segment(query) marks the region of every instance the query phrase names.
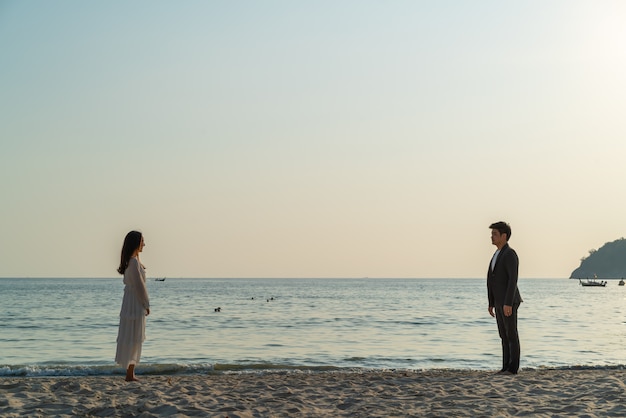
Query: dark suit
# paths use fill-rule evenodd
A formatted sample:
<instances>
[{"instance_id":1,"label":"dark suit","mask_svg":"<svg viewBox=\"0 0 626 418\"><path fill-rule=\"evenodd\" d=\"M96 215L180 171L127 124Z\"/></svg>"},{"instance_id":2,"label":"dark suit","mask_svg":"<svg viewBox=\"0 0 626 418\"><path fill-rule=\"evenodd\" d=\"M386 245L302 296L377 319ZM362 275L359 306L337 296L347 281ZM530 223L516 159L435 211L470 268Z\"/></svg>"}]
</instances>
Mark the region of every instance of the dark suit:
<instances>
[{"instance_id":1,"label":"dark suit","mask_svg":"<svg viewBox=\"0 0 626 418\"><path fill-rule=\"evenodd\" d=\"M502 341L503 361L502 371L518 372L520 359L520 345L517 327L517 311L522 300L517 286L519 261L516 252L506 244L499 253L492 271L490 260L488 271L487 282L489 306L494 307L496 316L499 334ZM503 309L504 305L512 307L512 315L507 318L504 314Z\"/></svg>"}]
</instances>

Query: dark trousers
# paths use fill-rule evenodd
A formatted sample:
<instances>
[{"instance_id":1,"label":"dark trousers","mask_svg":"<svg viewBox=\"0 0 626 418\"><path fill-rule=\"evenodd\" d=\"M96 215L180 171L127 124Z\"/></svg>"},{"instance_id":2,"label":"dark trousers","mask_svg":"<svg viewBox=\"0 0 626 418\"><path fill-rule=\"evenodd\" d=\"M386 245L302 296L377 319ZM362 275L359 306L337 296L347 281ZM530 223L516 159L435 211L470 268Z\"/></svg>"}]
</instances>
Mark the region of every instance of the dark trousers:
<instances>
[{"instance_id":1,"label":"dark trousers","mask_svg":"<svg viewBox=\"0 0 626 418\"><path fill-rule=\"evenodd\" d=\"M496 307L496 316L499 334L502 343L503 363L502 369L514 373L518 372L520 360L520 344L517 326L517 313L519 304L517 304L512 306L512 315L508 317L505 316L503 310L503 306Z\"/></svg>"}]
</instances>

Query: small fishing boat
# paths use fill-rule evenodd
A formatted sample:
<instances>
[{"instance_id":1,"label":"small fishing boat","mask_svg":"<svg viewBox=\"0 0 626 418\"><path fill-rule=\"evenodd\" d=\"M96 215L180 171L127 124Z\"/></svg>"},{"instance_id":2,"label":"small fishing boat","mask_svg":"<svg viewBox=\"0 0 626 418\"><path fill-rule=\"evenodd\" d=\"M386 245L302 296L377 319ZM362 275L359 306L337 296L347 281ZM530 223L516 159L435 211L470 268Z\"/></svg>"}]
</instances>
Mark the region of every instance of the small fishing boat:
<instances>
[{"instance_id":1,"label":"small fishing boat","mask_svg":"<svg viewBox=\"0 0 626 418\"><path fill-rule=\"evenodd\" d=\"M162 278L155 278L155 281L160 281L162 282L166 280L166 278L164 277Z\"/></svg>"},{"instance_id":2,"label":"small fishing boat","mask_svg":"<svg viewBox=\"0 0 626 418\"><path fill-rule=\"evenodd\" d=\"M584 281L580 278L579 281L580 285L587 287L605 287L607 283L607 281L602 280L598 281L598 280L594 278L595 279L587 279Z\"/></svg>"}]
</instances>

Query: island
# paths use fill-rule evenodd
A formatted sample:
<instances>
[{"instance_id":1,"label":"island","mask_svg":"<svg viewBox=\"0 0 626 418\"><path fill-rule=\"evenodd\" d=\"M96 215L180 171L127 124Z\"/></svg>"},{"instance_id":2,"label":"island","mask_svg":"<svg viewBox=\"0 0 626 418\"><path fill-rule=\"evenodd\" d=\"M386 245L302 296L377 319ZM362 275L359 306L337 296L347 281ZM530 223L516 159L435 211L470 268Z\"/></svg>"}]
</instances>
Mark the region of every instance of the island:
<instances>
[{"instance_id":1,"label":"island","mask_svg":"<svg viewBox=\"0 0 626 418\"><path fill-rule=\"evenodd\" d=\"M572 272L570 278L572 279L597 277L599 279L619 279L626 278L626 238L621 238L611 242L605 243L602 247L597 250L590 250L588 256L582 258L580 266Z\"/></svg>"}]
</instances>

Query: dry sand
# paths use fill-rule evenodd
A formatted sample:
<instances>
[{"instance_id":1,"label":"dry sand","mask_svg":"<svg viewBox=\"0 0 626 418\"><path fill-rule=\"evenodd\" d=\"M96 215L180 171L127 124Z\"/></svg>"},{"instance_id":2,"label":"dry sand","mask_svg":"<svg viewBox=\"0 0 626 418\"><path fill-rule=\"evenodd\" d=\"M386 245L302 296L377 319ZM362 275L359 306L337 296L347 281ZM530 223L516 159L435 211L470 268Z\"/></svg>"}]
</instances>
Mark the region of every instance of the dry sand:
<instances>
[{"instance_id":1,"label":"dry sand","mask_svg":"<svg viewBox=\"0 0 626 418\"><path fill-rule=\"evenodd\" d=\"M339 416L362 417L492 417L525 416L539 417L572 416L595 417L626 416L626 370L596 370L524 370L515 376L495 375L491 372L438 370L416 371L289 373L185 375L171 376L143 376L141 382L127 383L120 377L0 378L0 417L34 416L130 416L275 417L334 417Z\"/></svg>"}]
</instances>

